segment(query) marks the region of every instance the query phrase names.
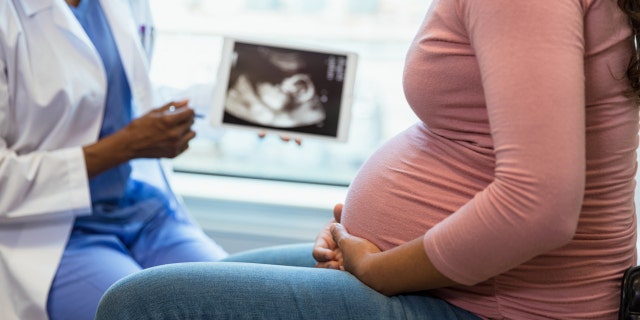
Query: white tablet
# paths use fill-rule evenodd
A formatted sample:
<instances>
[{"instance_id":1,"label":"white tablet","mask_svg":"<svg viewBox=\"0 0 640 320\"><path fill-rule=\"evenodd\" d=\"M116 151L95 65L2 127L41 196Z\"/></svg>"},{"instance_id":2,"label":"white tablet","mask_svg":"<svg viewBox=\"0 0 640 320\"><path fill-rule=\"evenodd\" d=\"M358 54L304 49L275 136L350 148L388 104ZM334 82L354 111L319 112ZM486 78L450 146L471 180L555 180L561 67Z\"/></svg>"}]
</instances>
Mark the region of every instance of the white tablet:
<instances>
[{"instance_id":1,"label":"white tablet","mask_svg":"<svg viewBox=\"0 0 640 320\"><path fill-rule=\"evenodd\" d=\"M212 125L249 129L259 132L273 132L293 138L311 137L324 138L340 141L346 141L348 132L353 95L357 57L355 53L324 48L300 46L279 43L225 38L216 87L216 92L210 116Z\"/></svg>"}]
</instances>

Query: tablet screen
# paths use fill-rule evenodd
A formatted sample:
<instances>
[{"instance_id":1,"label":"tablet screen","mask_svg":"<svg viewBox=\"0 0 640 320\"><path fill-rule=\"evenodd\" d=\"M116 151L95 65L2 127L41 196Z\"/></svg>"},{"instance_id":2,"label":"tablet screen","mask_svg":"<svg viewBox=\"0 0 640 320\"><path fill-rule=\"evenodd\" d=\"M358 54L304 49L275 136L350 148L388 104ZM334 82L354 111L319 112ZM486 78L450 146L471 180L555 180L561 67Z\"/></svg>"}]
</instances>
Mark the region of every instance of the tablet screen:
<instances>
[{"instance_id":1,"label":"tablet screen","mask_svg":"<svg viewBox=\"0 0 640 320\"><path fill-rule=\"evenodd\" d=\"M275 132L294 138L306 136L346 141L350 119L356 63L357 57L354 53L322 48L298 46L225 38L211 118L211 125L241 128L262 132Z\"/></svg>"}]
</instances>

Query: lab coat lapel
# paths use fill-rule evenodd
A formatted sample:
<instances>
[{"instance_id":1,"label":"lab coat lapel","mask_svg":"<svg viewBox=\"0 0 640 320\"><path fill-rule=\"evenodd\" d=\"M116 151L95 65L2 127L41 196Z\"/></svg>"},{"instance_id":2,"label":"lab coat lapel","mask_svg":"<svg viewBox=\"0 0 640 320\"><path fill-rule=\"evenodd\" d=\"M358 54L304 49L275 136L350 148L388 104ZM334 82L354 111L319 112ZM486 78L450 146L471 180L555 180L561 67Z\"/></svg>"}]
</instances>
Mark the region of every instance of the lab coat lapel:
<instances>
[{"instance_id":1,"label":"lab coat lapel","mask_svg":"<svg viewBox=\"0 0 640 320\"><path fill-rule=\"evenodd\" d=\"M132 11L128 1L122 0L100 0L101 5L108 20L133 94L136 106L139 112L144 112L153 107L153 93L149 77L149 65L137 31L139 27L134 22ZM81 43L77 48L96 59L96 63L100 63L100 57L92 43L77 20L73 17L73 13L66 6L66 2L59 0L16 0L15 3L21 5L26 15L32 17L48 9L51 10L51 19L56 26Z\"/></svg>"},{"instance_id":2,"label":"lab coat lapel","mask_svg":"<svg viewBox=\"0 0 640 320\"><path fill-rule=\"evenodd\" d=\"M47 10L50 10L51 18L50 18L54 25L62 30L80 44L77 49L86 53L98 62L100 58L92 43L77 20L75 18L65 2L60 0L22 0L14 2L21 4L25 13L28 17L33 18L37 15Z\"/></svg>"},{"instance_id":3,"label":"lab coat lapel","mask_svg":"<svg viewBox=\"0 0 640 320\"><path fill-rule=\"evenodd\" d=\"M151 84L149 80L149 65L138 35L138 27L134 22L131 9L127 1L119 0L100 0L101 4L111 28L135 101L139 112L143 112L147 111L152 107L153 101Z\"/></svg>"},{"instance_id":4,"label":"lab coat lapel","mask_svg":"<svg viewBox=\"0 0 640 320\"><path fill-rule=\"evenodd\" d=\"M18 0L13 2L22 5L23 11L25 12L26 16L30 17L40 11L48 8L52 6L54 0Z\"/></svg>"}]
</instances>

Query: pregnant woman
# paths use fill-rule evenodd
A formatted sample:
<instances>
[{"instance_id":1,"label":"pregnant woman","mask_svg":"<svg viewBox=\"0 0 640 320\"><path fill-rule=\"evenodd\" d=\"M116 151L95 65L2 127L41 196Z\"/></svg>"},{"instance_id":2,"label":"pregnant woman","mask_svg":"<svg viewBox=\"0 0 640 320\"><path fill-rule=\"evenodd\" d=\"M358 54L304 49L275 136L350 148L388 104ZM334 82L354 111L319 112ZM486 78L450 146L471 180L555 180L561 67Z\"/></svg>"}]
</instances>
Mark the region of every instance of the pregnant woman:
<instances>
[{"instance_id":1,"label":"pregnant woman","mask_svg":"<svg viewBox=\"0 0 640 320\"><path fill-rule=\"evenodd\" d=\"M327 225L312 246L270 250L228 258L231 262L175 265L153 268L128 277L113 286L102 299L97 319L183 318L366 319L616 319L619 300L619 282L625 270L636 263L636 228L634 196L638 135L638 80L637 51L633 44L638 31L638 1L592 0L542 1L512 0L434 0L407 55L403 83L407 101L421 121L390 140L370 158L353 181L344 205L335 207L336 221ZM309 260L295 259L299 252Z\"/></svg>"}]
</instances>

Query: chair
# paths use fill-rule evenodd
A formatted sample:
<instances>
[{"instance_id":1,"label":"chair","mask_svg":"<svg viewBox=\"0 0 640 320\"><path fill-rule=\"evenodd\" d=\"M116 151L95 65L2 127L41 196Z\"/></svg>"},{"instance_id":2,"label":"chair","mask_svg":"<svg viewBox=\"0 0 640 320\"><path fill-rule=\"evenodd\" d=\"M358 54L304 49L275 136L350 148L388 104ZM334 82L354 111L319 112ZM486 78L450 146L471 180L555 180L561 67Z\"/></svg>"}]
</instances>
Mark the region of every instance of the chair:
<instances>
[{"instance_id":1,"label":"chair","mask_svg":"<svg viewBox=\"0 0 640 320\"><path fill-rule=\"evenodd\" d=\"M640 320L640 266L635 266L628 269L625 273L623 277L621 289L621 300L618 320Z\"/></svg>"}]
</instances>

